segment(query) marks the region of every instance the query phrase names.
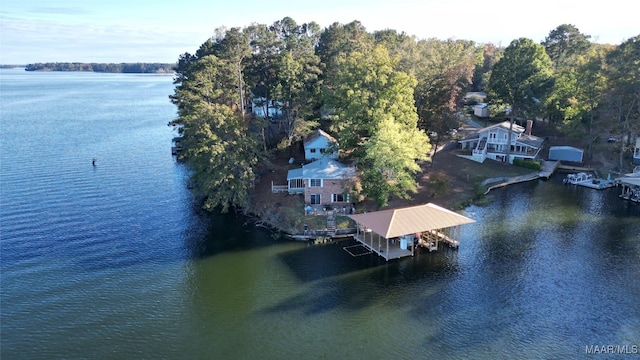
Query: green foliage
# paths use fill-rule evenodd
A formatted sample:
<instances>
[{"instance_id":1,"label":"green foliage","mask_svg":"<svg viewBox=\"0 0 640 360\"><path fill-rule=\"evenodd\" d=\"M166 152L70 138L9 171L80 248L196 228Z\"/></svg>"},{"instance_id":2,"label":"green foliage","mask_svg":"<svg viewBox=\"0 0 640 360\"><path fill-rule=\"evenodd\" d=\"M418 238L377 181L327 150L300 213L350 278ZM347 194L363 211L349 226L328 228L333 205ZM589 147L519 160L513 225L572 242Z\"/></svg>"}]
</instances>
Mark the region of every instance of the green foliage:
<instances>
[{"instance_id":1,"label":"green foliage","mask_svg":"<svg viewBox=\"0 0 640 360\"><path fill-rule=\"evenodd\" d=\"M514 159L513 161L513 165L522 167L538 171L541 170L541 166L540 162L536 161L519 159Z\"/></svg>"},{"instance_id":2,"label":"green foliage","mask_svg":"<svg viewBox=\"0 0 640 360\"><path fill-rule=\"evenodd\" d=\"M339 141L341 154L356 161L359 176L353 180L354 198L370 197L383 207L391 196L407 198L417 189L415 175L432 148L425 130L443 133L457 126L462 97L467 90L487 90L492 107L511 107L511 120L538 115L557 124L565 133L593 141L596 125L625 136L640 130L638 99L639 60L638 36L618 46L595 46L572 25L562 25L552 31L541 45L524 38L515 40L505 49L489 44L479 46L466 40L421 40L390 29L369 33L358 20L347 24L335 23L323 30L314 22L300 24L286 17L269 25L255 23L245 28L220 28L192 54L181 54L175 67L176 92L170 98L178 108L178 117L170 123L183 134L183 157L194 169L195 190L205 196L207 208L247 205L257 168L274 148L289 148L317 127L321 118ZM57 68L65 70L78 69L93 71L157 71L148 64L141 65L64 63ZM266 106L277 107L278 115L261 118L244 112L254 99ZM42 64L30 64L28 70L46 69ZM443 181L431 185L446 187Z\"/></svg>"},{"instance_id":3,"label":"green foliage","mask_svg":"<svg viewBox=\"0 0 640 360\"><path fill-rule=\"evenodd\" d=\"M326 93L327 104L333 109L336 119L333 124L333 129L338 135L338 140L342 150L351 155L359 162L359 175L361 179L362 194L374 198L380 207L385 206L390 195L407 198L409 193L416 191L416 184L413 176L420 168L416 161L427 159L427 154L430 148L429 140L425 133L417 128L417 115L413 98L413 90L417 81L405 73L394 70L394 65L384 47L377 45L371 53L366 55L358 52L353 52L342 62L335 79L334 87Z\"/></svg>"},{"instance_id":4,"label":"green foliage","mask_svg":"<svg viewBox=\"0 0 640 360\"><path fill-rule=\"evenodd\" d=\"M544 48L529 39L521 38L513 41L504 51L503 56L494 66L489 83L489 96L495 101L511 106L510 119L511 127L518 115L531 115L542 101L543 102L553 84L551 61ZM512 132L508 131L507 144L511 144L512 140L511 136ZM507 158L510 154L510 146L507 146Z\"/></svg>"},{"instance_id":5,"label":"green foliage","mask_svg":"<svg viewBox=\"0 0 640 360\"><path fill-rule=\"evenodd\" d=\"M481 60L481 50L475 46L473 42L461 40L450 40L442 41L434 39L418 41L416 48L417 58L414 62L415 72L418 81L415 93L415 101L420 119L420 128L427 130L443 133L452 128L457 128L457 118L455 114L461 104L464 94L471 85L475 68Z\"/></svg>"},{"instance_id":6,"label":"green foliage","mask_svg":"<svg viewBox=\"0 0 640 360\"><path fill-rule=\"evenodd\" d=\"M250 132L249 128L237 106L237 70L232 61L210 54L198 59L191 58L189 64L183 63L180 83L171 99L178 107L179 117L170 124L179 127L183 135L181 158L187 162L193 171L192 176L194 191L205 198L204 208L210 210L218 208L225 212L231 207L246 207L249 203L249 192L255 181L255 169L260 157L258 142L255 133Z\"/></svg>"},{"instance_id":7,"label":"green foliage","mask_svg":"<svg viewBox=\"0 0 640 360\"><path fill-rule=\"evenodd\" d=\"M590 36L582 34L575 25L567 24L562 24L550 32L550 33L541 44L552 61L556 70L570 68L574 66L578 55L582 54L589 49L591 45L588 40Z\"/></svg>"},{"instance_id":8,"label":"green foliage","mask_svg":"<svg viewBox=\"0 0 640 360\"><path fill-rule=\"evenodd\" d=\"M437 194L444 194L449 190L450 182L446 175L439 173L435 173L430 176L429 181L430 188L434 190L432 191Z\"/></svg>"},{"instance_id":9,"label":"green foliage","mask_svg":"<svg viewBox=\"0 0 640 360\"><path fill-rule=\"evenodd\" d=\"M193 171L192 180L197 192L205 197L204 209L220 208L224 213L230 206L245 207L249 202L248 194L255 179L254 169L259 159L257 142L253 136L249 136L239 116L227 106L216 104L209 106L202 106L194 108L184 120L184 135L183 142L185 150L181 156L187 161Z\"/></svg>"},{"instance_id":10,"label":"green foliage","mask_svg":"<svg viewBox=\"0 0 640 360\"><path fill-rule=\"evenodd\" d=\"M553 83L551 61L542 46L525 37L511 42L504 52L503 57L494 65L489 85L489 94L492 99L511 106L513 114L534 110L539 100L543 100Z\"/></svg>"}]
</instances>

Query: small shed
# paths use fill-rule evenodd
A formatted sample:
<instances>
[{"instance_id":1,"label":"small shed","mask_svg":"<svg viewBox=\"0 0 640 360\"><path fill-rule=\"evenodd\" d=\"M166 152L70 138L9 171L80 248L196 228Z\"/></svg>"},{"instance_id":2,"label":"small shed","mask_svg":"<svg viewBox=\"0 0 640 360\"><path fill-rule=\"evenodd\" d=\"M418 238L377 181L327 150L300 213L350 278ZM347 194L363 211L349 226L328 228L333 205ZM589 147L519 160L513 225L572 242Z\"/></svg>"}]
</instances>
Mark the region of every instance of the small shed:
<instances>
[{"instance_id":1,"label":"small shed","mask_svg":"<svg viewBox=\"0 0 640 360\"><path fill-rule=\"evenodd\" d=\"M474 106L474 115L477 117L481 118L485 118L489 117L489 111L488 104L484 103L481 103Z\"/></svg>"},{"instance_id":2,"label":"small shed","mask_svg":"<svg viewBox=\"0 0 640 360\"><path fill-rule=\"evenodd\" d=\"M578 162L583 162L583 153L584 153L583 149L579 149L571 146L551 146L549 150L549 160L561 161Z\"/></svg>"}]
</instances>

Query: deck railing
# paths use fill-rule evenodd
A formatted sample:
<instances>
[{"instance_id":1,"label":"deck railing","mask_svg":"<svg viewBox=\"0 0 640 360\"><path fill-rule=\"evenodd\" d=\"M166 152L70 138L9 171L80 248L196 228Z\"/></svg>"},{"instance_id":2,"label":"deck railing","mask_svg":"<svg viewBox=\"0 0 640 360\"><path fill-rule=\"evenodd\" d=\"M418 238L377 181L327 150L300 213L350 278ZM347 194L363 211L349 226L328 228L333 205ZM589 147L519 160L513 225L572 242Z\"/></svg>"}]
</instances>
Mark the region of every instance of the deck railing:
<instances>
[{"instance_id":1,"label":"deck railing","mask_svg":"<svg viewBox=\"0 0 640 360\"><path fill-rule=\"evenodd\" d=\"M272 180L272 193L289 192L289 190L288 185L274 185L274 184Z\"/></svg>"}]
</instances>

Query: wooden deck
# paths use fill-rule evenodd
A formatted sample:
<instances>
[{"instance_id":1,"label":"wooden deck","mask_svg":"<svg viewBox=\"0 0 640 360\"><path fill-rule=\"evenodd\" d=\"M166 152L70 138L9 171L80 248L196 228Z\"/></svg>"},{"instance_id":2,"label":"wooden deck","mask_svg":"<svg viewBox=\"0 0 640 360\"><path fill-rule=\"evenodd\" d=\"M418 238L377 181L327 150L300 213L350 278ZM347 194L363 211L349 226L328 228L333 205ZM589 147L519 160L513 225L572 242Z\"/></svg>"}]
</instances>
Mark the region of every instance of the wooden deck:
<instances>
[{"instance_id":1,"label":"wooden deck","mask_svg":"<svg viewBox=\"0 0 640 360\"><path fill-rule=\"evenodd\" d=\"M560 165L560 161L544 161L544 159L541 163L542 166L540 172L537 174L541 177L548 179L553 175Z\"/></svg>"}]
</instances>

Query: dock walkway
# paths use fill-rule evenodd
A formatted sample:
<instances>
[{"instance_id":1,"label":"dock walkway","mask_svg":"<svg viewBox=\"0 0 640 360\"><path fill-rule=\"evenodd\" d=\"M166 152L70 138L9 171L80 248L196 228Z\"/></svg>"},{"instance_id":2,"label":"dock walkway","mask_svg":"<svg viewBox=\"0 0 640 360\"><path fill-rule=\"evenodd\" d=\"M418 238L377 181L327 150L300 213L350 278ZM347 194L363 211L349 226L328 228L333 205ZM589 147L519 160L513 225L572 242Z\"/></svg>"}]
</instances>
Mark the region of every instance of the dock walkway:
<instances>
[{"instance_id":1,"label":"dock walkway","mask_svg":"<svg viewBox=\"0 0 640 360\"><path fill-rule=\"evenodd\" d=\"M558 161L542 161L542 167L540 171L514 177L503 177L486 179L482 184L484 186L492 183L496 184L489 186L484 195L488 194L491 190L513 184L521 183L530 181L542 178L549 179L552 174L557 170L560 164Z\"/></svg>"}]
</instances>

